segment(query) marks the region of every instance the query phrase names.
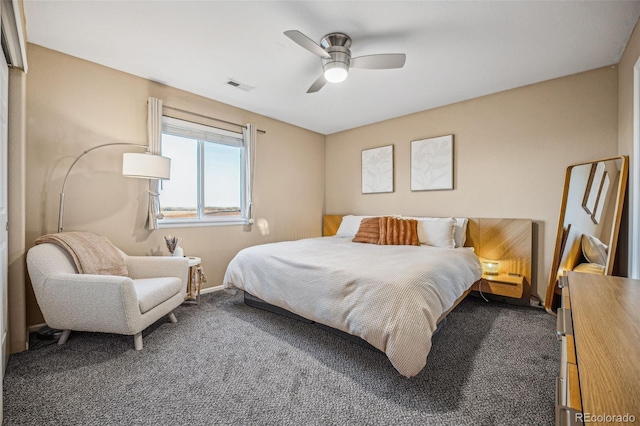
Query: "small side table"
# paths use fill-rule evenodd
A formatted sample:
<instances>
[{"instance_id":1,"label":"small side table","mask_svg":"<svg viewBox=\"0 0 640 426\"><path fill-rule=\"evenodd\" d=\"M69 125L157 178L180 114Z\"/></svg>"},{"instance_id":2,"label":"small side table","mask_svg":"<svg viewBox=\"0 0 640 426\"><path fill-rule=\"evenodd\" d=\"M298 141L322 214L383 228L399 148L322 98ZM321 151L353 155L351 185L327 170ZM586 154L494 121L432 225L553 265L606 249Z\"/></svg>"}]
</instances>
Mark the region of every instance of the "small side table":
<instances>
[{"instance_id":1,"label":"small side table","mask_svg":"<svg viewBox=\"0 0 640 426\"><path fill-rule=\"evenodd\" d=\"M491 275L483 274L481 279L473 285L472 289L476 291L482 290L483 293L491 294L515 298L521 298L523 294L524 282L524 277L507 274Z\"/></svg>"},{"instance_id":2,"label":"small side table","mask_svg":"<svg viewBox=\"0 0 640 426\"><path fill-rule=\"evenodd\" d=\"M197 257L187 257L188 259L189 273L185 299L185 303L195 304L199 304L200 302L201 287L202 283L206 282L201 264L201 258Z\"/></svg>"}]
</instances>

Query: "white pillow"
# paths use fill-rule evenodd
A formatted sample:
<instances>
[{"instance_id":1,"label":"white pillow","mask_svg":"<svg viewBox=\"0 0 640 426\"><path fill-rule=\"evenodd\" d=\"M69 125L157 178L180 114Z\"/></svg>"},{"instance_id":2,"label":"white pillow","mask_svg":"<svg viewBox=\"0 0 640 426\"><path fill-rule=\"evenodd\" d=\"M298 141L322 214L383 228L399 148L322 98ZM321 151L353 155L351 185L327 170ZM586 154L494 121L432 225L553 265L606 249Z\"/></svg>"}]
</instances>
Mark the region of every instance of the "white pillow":
<instances>
[{"instance_id":1,"label":"white pillow","mask_svg":"<svg viewBox=\"0 0 640 426\"><path fill-rule=\"evenodd\" d=\"M466 234L468 222L468 218L454 218L455 222L455 237L454 235L455 241L455 247L463 247L466 241Z\"/></svg>"},{"instance_id":2,"label":"white pillow","mask_svg":"<svg viewBox=\"0 0 640 426\"><path fill-rule=\"evenodd\" d=\"M347 215L342 217L342 221L335 236L353 239L358 231L361 222L363 218L370 217L374 216L361 216Z\"/></svg>"},{"instance_id":3,"label":"white pillow","mask_svg":"<svg viewBox=\"0 0 640 426\"><path fill-rule=\"evenodd\" d=\"M418 237L421 244L437 247L455 248L456 244L454 236L455 234L455 225L456 221L452 218L412 218L417 220Z\"/></svg>"},{"instance_id":4,"label":"white pillow","mask_svg":"<svg viewBox=\"0 0 640 426\"><path fill-rule=\"evenodd\" d=\"M608 246L603 243L597 238L593 236L587 234L583 234L581 244L582 242L582 250L584 255L588 262L606 266L608 249Z\"/></svg>"}]
</instances>

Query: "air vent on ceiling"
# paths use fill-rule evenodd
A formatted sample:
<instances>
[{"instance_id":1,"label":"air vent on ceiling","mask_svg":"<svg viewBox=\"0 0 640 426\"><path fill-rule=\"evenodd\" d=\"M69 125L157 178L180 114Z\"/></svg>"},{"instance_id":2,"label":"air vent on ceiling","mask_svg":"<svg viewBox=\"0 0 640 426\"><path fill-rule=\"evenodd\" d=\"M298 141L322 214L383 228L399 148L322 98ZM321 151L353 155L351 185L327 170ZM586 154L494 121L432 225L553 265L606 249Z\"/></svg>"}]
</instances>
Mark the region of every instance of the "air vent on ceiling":
<instances>
[{"instance_id":1,"label":"air vent on ceiling","mask_svg":"<svg viewBox=\"0 0 640 426\"><path fill-rule=\"evenodd\" d=\"M248 92L254 89L254 87L241 83L232 79L227 79L229 80L225 83L227 84L242 90Z\"/></svg>"}]
</instances>

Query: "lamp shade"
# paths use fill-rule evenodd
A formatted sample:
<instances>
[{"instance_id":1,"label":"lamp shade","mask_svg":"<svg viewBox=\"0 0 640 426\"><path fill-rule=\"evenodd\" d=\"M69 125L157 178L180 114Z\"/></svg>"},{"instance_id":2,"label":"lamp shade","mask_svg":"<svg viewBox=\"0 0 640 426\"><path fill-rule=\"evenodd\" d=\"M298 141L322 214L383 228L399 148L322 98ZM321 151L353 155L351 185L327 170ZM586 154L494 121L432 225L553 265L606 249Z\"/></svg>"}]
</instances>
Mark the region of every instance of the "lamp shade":
<instances>
[{"instance_id":1,"label":"lamp shade","mask_svg":"<svg viewBox=\"0 0 640 426\"><path fill-rule=\"evenodd\" d=\"M496 261L488 260L484 260L483 262L482 260L483 273L486 275L498 275L499 269L499 263Z\"/></svg>"},{"instance_id":2,"label":"lamp shade","mask_svg":"<svg viewBox=\"0 0 640 426\"><path fill-rule=\"evenodd\" d=\"M122 175L128 177L150 179L170 179L170 166L171 162L170 158L147 153L123 153L123 166Z\"/></svg>"}]
</instances>

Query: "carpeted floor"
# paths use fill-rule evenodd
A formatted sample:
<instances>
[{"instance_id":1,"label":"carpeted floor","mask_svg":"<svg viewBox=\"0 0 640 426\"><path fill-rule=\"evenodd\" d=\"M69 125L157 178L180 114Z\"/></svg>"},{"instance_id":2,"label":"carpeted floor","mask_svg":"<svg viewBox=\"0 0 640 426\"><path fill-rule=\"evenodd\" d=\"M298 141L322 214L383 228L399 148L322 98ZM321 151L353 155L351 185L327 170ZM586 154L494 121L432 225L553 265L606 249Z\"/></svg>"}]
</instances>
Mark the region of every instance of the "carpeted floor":
<instances>
[{"instance_id":1,"label":"carpeted floor","mask_svg":"<svg viewBox=\"0 0 640 426\"><path fill-rule=\"evenodd\" d=\"M74 332L63 347L32 340L32 350L11 356L4 380L4 425L208 425L227 424L296 425L305 424L334 425L497 425L552 424L554 416L554 386L559 364L559 345L554 337L554 318L539 310L467 298L448 316L448 322L435 341L425 369L417 376L408 380L397 373L384 355L346 341L324 330L242 304L242 297L219 292L202 296L201 305L187 305L177 308L178 324L160 321L144 332L144 351L135 352L131 336Z\"/></svg>"}]
</instances>

